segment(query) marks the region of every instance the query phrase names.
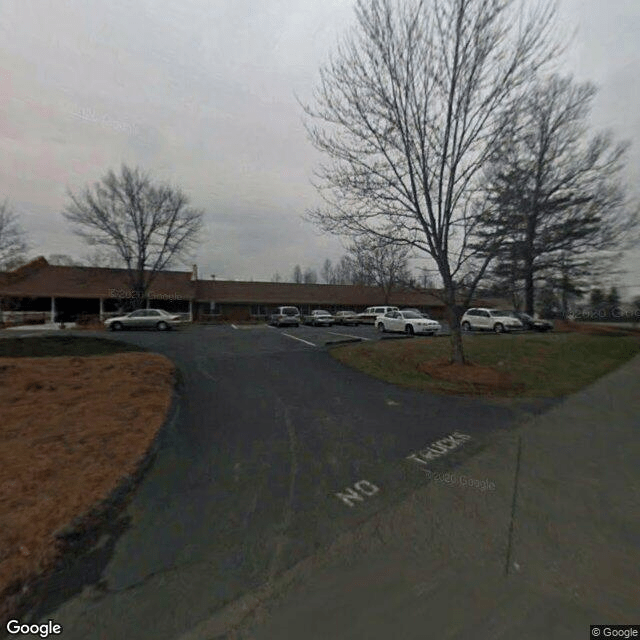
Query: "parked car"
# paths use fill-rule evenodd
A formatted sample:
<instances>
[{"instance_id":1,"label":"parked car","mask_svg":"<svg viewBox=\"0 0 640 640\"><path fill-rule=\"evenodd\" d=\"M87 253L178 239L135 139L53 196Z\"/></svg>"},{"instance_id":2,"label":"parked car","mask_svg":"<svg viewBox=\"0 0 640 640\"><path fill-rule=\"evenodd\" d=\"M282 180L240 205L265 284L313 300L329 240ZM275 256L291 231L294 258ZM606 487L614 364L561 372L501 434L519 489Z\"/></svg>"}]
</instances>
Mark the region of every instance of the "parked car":
<instances>
[{"instance_id":1,"label":"parked car","mask_svg":"<svg viewBox=\"0 0 640 640\"><path fill-rule=\"evenodd\" d=\"M498 333L508 332L512 330L522 329L523 326L519 319L510 313L500 310L485 308L470 308L464 314L461 320L461 326L464 331L477 330L486 330Z\"/></svg>"},{"instance_id":2,"label":"parked car","mask_svg":"<svg viewBox=\"0 0 640 640\"><path fill-rule=\"evenodd\" d=\"M553 330L554 326L552 322L542 319L536 319L526 313L514 311L512 315L519 319L525 329L534 331L545 332Z\"/></svg>"},{"instance_id":3,"label":"parked car","mask_svg":"<svg viewBox=\"0 0 640 640\"><path fill-rule=\"evenodd\" d=\"M340 310L333 316L335 324L347 325L351 325L358 326L359 322L359 318L355 311L351 310Z\"/></svg>"},{"instance_id":4,"label":"parked car","mask_svg":"<svg viewBox=\"0 0 640 640\"><path fill-rule=\"evenodd\" d=\"M391 311L376 319L378 332L404 332L410 335L418 334L423 335L433 335L441 329L441 325L436 321L423 317L422 314L411 311Z\"/></svg>"},{"instance_id":5,"label":"parked car","mask_svg":"<svg viewBox=\"0 0 640 640\"><path fill-rule=\"evenodd\" d=\"M297 307L293 306L281 306L276 309L275 312L270 315L269 320L269 324L277 327L286 326L293 326L298 327L300 323L300 313Z\"/></svg>"},{"instance_id":6,"label":"parked car","mask_svg":"<svg viewBox=\"0 0 640 640\"><path fill-rule=\"evenodd\" d=\"M380 316L384 315L392 311L399 311L398 307L394 306L380 306L376 307L371 307L367 308L364 312L358 314L358 319L359 323L364 324L376 324L376 319Z\"/></svg>"},{"instance_id":7,"label":"parked car","mask_svg":"<svg viewBox=\"0 0 640 640\"><path fill-rule=\"evenodd\" d=\"M328 311L324 310L313 310L310 314L304 317L304 324L309 324L315 326L323 325L324 326L332 326L334 322L334 318Z\"/></svg>"},{"instance_id":8,"label":"parked car","mask_svg":"<svg viewBox=\"0 0 640 640\"><path fill-rule=\"evenodd\" d=\"M158 330L168 330L172 328L176 328L183 323L179 315L173 315L161 309L140 309L124 315L108 319L104 322L105 327L114 331L130 328L154 328Z\"/></svg>"},{"instance_id":9,"label":"parked car","mask_svg":"<svg viewBox=\"0 0 640 640\"><path fill-rule=\"evenodd\" d=\"M413 312L418 314L425 318L430 319L431 319L429 315L426 313L416 308L406 308L399 310L402 312Z\"/></svg>"}]
</instances>

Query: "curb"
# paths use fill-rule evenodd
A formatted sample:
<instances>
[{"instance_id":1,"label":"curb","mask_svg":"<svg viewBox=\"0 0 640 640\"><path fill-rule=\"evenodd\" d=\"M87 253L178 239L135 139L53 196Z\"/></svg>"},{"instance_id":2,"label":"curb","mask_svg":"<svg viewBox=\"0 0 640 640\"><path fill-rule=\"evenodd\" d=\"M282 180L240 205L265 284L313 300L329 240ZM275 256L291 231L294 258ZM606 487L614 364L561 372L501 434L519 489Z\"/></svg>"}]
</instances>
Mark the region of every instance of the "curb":
<instances>
[{"instance_id":1,"label":"curb","mask_svg":"<svg viewBox=\"0 0 640 640\"><path fill-rule=\"evenodd\" d=\"M148 448L137 462L133 471L129 474L120 478L115 486L106 497L75 518L71 522L52 534L59 544L59 552L54 562L41 573L28 579L21 585L16 584L3 594L4 601L0 609L0 625L4 626L9 619L26 617L29 612L40 607L45 601L50 580L70 565L76 556L93 548L103 533L106 533L106 524L113 522L121 512L134 491L151 467L161 446L161 440L177 417L180 405L182 381L180 371L173 362L175 369L171 402L162 424L157 430ZM0 630L0 638L5 637Z\"/></svg>"}]
</instances>

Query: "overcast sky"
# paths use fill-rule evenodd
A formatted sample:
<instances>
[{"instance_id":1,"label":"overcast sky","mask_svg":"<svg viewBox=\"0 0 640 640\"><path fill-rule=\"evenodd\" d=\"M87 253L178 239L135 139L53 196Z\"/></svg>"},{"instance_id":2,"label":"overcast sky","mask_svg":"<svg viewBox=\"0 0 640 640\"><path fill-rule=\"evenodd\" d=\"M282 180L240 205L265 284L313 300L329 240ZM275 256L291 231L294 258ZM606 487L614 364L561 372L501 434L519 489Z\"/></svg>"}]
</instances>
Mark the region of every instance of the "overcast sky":
<instances>
[{"instance_id":1,"label":"overcast sky","mask_svg":"<svg viewBox=\"0 0 640 640\"><path fill-rule=\"evenodd\" d=\"M30 236L34 255L64 253L80 258L88 253L60 213L66 202L66 188L77 190L124 162L144 168L154 177L180 186L205 213L205 236L195 260L203 277L269 280L275 271L289 278L295 263L319 269L326 256L336 261L344 251L340 239L323 235L299 216L319 199L309 180L319 157L307 140L296 95L307 99L318 78L318 69L353 16L353 2L345 0L91 0L1 0L0 13L0 200L7 198ZM640 4L639 0L562 0L560 7L565 32L577 29L564 66L581 80L592 80L600 87L592 118L595 128L611 128L618 137L633 140L627 179L635 190L640 166ZM640 295L640 250L623 265L629 270L622 295Z\"/></svg>"}]
</instances>

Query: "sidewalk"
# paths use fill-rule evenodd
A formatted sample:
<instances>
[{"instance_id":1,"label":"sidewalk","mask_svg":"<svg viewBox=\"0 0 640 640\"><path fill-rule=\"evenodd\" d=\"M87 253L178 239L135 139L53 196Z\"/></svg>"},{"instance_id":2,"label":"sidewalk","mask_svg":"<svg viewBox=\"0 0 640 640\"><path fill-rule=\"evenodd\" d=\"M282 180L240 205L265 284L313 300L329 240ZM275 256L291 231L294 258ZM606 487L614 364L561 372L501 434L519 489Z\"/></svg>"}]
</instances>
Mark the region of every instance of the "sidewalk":
<instances>
[{"instance_id":1,"label":"sidewalk","mask_svg":"<svg viewBox=\"0 0 640 640\"><path fill-rule=\"evenodd\" d=\"M589 638L589 624L640 624L640 361L639 357L515 431L500 434L491 446L459 469L447 480L434 480L406 501L340 538L325 556L304 561L274 584L232 605L184 636L181 640L228 638L331 640L488 639L551 640ZM508 576L505 571L519 437L521 441L521 460ZM493 491L459 485L460 476L493 482Z\"/></svg>"}]
</instances>

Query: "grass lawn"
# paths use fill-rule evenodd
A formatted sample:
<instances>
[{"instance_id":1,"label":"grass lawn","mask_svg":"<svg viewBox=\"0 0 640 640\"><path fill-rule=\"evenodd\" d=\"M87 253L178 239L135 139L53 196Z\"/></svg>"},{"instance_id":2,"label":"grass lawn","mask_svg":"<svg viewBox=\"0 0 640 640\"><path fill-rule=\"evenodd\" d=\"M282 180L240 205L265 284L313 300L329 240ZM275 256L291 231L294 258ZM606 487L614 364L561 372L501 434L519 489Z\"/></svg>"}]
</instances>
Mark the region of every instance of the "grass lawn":
<instances>
[{"instance_id":1,"label":"grass lawn","mask_svg":"<svg viewBox=\"0 0 640 640\"><path fill-rule=\"evenodd\" d=\"M446 338L418 338L407 340L386 340L346 345L332 349L331 353L338 360L377 378L407 387L444 393L468 395L489 395L499 397L561 397L575 392L616 368L640 352L640 335L600 336L579 333L554 333L548 334L494 335L474 335L463 338L466 357L472 366L458 367L449 365L450 341Z\"/></svg>"},{"instance_id":2,"label":"grass lawn","mask_svg":"<svg viewBox=\"0 0 640 640\"><path fill-rule=\"evenodd\" d=\"M116 353L147 351L143 348L104 338L88 337L77 337L69 335L54 336L38 336L19 338L6 338L0 339L0 357L44 357L104 355Z\"/></svg>"}]
</instances>

